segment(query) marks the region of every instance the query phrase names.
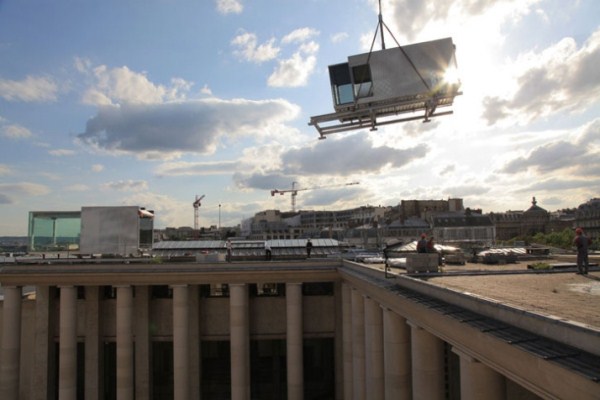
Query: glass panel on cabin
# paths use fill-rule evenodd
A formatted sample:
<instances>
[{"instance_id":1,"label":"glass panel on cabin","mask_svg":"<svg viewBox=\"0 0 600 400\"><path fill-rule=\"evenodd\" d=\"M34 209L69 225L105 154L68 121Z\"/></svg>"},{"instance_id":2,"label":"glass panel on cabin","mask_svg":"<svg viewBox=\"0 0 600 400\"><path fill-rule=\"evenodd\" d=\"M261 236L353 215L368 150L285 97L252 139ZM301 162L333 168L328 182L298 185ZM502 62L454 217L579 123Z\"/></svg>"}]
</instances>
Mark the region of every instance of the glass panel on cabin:
<instances>
[{"instance_id":1,"label":"glass panel on cabin","mask_svg":"<svg viewBox=\"0 0 600 400\"><path fill-rule=\"evenodd\" d=\"M358 98L372 96L372 87L371 70L369 64L364 64L362 65L358 65L352 68L353 77L354 83L354 95Z\"/></svg>"},{"instance_id":2,"label":"glass panel on cabin","mask_svg":"<svg viewBox=\"0 0 600 400\"><path fill-rule=\"evenodd\" d=\"M348 63L343 63L329 66L330 78L335 105L339 105L343 104L352 103L354 99L352 88L352 83L350 75Z\"/></svg>"}]
</instances>

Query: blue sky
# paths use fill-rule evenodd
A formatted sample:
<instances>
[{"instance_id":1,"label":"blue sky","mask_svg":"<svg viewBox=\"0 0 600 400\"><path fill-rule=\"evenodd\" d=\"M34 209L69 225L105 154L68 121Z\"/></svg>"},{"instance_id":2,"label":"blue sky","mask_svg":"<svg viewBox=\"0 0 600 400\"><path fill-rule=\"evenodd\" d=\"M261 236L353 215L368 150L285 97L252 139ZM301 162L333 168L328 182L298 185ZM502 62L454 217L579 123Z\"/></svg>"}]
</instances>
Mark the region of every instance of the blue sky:
<instances>
[{"instance_id":1,"label":"blue sky","mask_svg":"<svg viewBox=\"0 0 600 400\"><path fill-rule=\"evenodd\" d=\"M156 227L193 226L193 202L196 195L205 195L200 210L200 226L218 225L220 209L221 225L234 225L264 209L290 210L290 195L270 197L270 189L315 188L298 193L297 209L342 209L368 205L396 205L403 199L432 199L463 198L466 206L486 212L527 209L533 196L549 211L578 205L600 194L600 4L595 0L458 0L453 2L424 0L382 0L384 21L401 45L452 36L464 95L457 97L453 114L423 125L420 121L331 135L323 141L308 123L310 116L333 112L327 65L345 62L348 56L368 51L377 25L377 0L127 0L83 1L0 0L0 235L26 235L28 211L74 210L93 205L140 205L156 211ZM386 33L387 48L395 43Z\"/></svg>"}]
</instances>

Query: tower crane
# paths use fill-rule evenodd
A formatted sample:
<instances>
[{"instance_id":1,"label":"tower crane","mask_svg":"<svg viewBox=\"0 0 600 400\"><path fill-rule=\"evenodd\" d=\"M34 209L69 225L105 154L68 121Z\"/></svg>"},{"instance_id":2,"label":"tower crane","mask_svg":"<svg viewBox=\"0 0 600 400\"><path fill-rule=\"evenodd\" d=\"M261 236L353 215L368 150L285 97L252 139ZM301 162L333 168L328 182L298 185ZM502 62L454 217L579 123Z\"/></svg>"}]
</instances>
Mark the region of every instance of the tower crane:
<instances>
[{"instance_id":1,"label":"tower crane","mask_svg":"<svg viewBox=\"0 0 600 400\"><path fill-rule=\"evenodd\" d=\"M206 195L202 195L200 196L196 195L195 200L193 203L194 213L194 230L198 230L199 216L199 208L201 205L201 201L205 196Z\"/></svg>"},{"instance_id":2,"label":"tower crane","mask_svg":"<svg viewBox=\"0 0 600 400\"><path fill-rule=\"evenodd\" d=\"M291 193L291 201L292 211L295 212L296 204L296 197L299 191L313 190L320 189L336 187L345 186L356 185L361 182L351 182L343 184L331 185L320 186L305 188L296 188L297 182L292 182L292 189L282 190L275 189L271 190L271 196L275 196L277 194L283 195L286 193Z\"/></svg>"}]
</instances>

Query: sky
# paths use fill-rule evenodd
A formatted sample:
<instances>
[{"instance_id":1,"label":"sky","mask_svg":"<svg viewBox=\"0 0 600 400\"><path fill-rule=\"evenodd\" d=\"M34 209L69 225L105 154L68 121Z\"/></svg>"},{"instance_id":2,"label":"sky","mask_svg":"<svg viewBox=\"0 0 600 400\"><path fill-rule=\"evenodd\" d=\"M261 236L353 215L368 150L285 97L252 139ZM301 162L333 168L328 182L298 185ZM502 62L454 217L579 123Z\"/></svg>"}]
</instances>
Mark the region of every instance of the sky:
<instances>
[{"instance_id":1,"label":"sky","mask_svg":"<svg viewBox=\"0 0 600 400\"><path fill-rule=\"evenodd\" d=\"M487 213L529 209L533 196L548 211L576 207L600 194L600 3L596 0L381 0L386 48L449 37L453 39L463 95L456 97L452 115L439 117L426 124L416 121L329 135L321 141L309 117L334 112L327 67L381 46L377 33L378 1L372 0L0 0L0 236L27 235L28 211L78 211L84 206L138 205L156 211L155 228L194 226L193 201L204 194L199 211L199 226L233 226L265 209L291 210L291 194L271 196L272 189L302 188L296 199L297 210L342 210L368 205L394 206L405 200L462 198L465 206Z\"/></svg>"}]
</instances>

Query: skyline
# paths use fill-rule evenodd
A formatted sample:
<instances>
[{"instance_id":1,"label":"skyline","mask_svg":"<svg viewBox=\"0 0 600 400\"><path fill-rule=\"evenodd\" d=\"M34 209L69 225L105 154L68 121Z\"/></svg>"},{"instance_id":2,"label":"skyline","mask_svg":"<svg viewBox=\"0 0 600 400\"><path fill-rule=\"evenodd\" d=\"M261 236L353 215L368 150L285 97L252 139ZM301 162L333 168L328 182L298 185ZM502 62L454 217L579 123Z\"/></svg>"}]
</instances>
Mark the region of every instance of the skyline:
<instances>
[{"instance_id":1,"label":"skyline","mask_svg":"<svg viewBox=\"0 0 600 400\"><path fill-rule=\"evenodd\" d=\"M590 0L563 2L558 0L421 2L382 0L383 19L395 37L385 36L387 47L448 37L453 38L463 94L455 99L453 115L436 118L426 125L419 121L332 135L323 140L308 122L311 116L333 112L327 67L369 50L378 20L377 0L290 0L283 4L265 0L162 1L55 2L51 5L32 0L0 2L0 155L0 236L26 236L28 211L71 211L86 206L137 205L156 211L156 228L192 226L194 196L206 195L199 210L199 226L234 226L260 210L291 210L290 194L271 196L272 189L320 188L298 192L296 210L348 209L365 205L396 205L402 200L462 198L465 206L488 213L528 209L533 196L548 211L574 207L600 195L600 23L600 3Z\"/></svg>"}]
</instances>

